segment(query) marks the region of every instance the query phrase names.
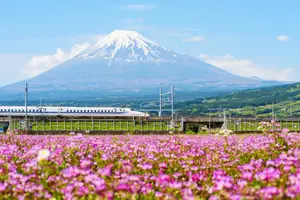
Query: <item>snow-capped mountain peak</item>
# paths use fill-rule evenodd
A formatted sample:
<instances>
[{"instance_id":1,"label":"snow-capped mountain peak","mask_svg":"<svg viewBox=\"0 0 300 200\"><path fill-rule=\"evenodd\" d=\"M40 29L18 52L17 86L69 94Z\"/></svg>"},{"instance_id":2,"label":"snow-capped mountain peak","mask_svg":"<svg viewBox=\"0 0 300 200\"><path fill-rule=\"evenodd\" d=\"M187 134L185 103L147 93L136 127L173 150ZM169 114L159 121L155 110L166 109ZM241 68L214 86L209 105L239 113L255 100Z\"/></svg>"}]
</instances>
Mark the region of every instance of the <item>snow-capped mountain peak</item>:
<instances>
[{"instance_id":1,"label":"snow-capped mountain peak","mask_svg":"<svg viewBox=\"0 0 300 200\"><path fill-rule=\"evenodd\" d=\"M115 30L99 42L90 48L81 53L76 57L77 59L96 60L109 60L108 65L115 64L117 65L130 62L134 62L163 61L171 61L175 59L178 55L171 51L162 47L134 31L120 30Z\"/></svg>"},{"instance_id":2,"label":"snow-capped mountain peak","mask_svg":"<svg viewBox=\"0 0 300 200\"><path fill-rule=\"evenodd\" d=\"M102 40L96 45L99 48L101 48L109 46L114 45L118 48L126 48L137 47L142 48L147 52L148 45L149 46L158 46L158 45L148 39L144 37L140 34L134 31L120 30L116 30L114 31Z\"/></svg>"}]
</instances>

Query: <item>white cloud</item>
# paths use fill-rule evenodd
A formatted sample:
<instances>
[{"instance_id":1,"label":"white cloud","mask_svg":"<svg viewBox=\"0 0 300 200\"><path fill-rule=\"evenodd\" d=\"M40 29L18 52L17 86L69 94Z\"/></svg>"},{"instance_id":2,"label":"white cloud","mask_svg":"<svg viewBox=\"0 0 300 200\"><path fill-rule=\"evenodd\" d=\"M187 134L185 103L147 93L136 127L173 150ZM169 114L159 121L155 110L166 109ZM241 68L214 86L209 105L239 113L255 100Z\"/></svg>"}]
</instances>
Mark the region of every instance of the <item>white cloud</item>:
<instances>
[{"instance_id":1,"label":"white cloud","mask_svg":"<svg viewBox=\"0 0 300 200\"><path fill-rule=\"evenodd\" d=\"M124 19L120 22L123 24L130 24L128 25L133 24L141 23L145 20L142 18L135 18L137 19L130 18L126 18L128 19Z\"/></svg>"},{"instance_id":2,"label":"white cloud","mask_svg":"<svg viewBox=\"0 0 300 200\"><path fill-rule=\"evenodd\" d=\"M238 59L233 56L229 54L222 56L211 56L203 54L202 55L201 53L200 58L206 62L211 64L222 69L230 72L234 74L246 77L256 77L267 80L292 81L290 80L292 80L295 73L295 69L293 68L284 68L284 69L276 67L267 67L261 66L256 64L250 60L246 59Z\"/></svg>"},{"instance_id":3,"label":"white cloud","mask_svg":"<svg viewBox=\"0 0 300 200\"><path fill-rule=\"evenodd\" d=\"M285 35L281 35L276 38L276 39L281 42L285 42L289 41L289 37Z\"/></svg>"},{"instance_id":4,"label":"white cloud","mask_svg":"<svg viewBox=\"0 0 300 200\"><path fill-rule=\"evenodd\" d=\"M69 52L63 50L59 48L57 49L55 54L49 55L35 56L31 57L29 61L25 64L25 69L21 72L27 74L28 78L30 78L38 75L49 70L58 65L66 61L71 59L77 55L82 51L90 47L90 43L83 43L81 44L77 44L73 45Z\"/></svg>"},{"instance_id":5,"label":"white cloud","mask_svg":"<svg viewBox=\"0 0 300 200\"><path fill-rule=\"evenodd\" d=\"M29 59L29 56L28 55L4 54L0 54L0 64L1 74L0 83L0 87L6 85L20 81L26 78L26 76L25 75L20 73L23 67L25 62Z\"/></svg>"},{"instance_id":6,"label":"white cloud","mask_svg":"<svg viewBox=\"0 0 300 200\"><path fill-rule=\"evenodd\" d=\"M21 70L21 73L25 74L28 78L30 78L38 75L49 70L58 65L73 58L81 52L90 47L91 45L88 41L83 43L73 45L69 51L64 51L64 50L60 48L56 49L55 53L51 55L47 55L33 56L26 62L23 70ZM99 41L103 39L104 35L96 35L98 36L93 36L93 40Z\"/></svg>"},{"instance_id":7,"label":"white cloud","mask_svg":"<svg viewBox=\"0 0 300 200\"><path fill-rule=\"evenodd\" d=\"M149 11L155 9L155 6L150 4L126 4L128 5L123 5L122 7L129 10L136 11Z\"/></svg>"},{"instance_id":8,"label":"white cloud","mask_svg":"<svg viewBox=\"0 0 300 200\"><path fill-rule=\"evenodd\" d=\"M194 42L192 43L197 42L202 42L206 39L202 36L192 36L194 37L189 37L184 39L183 42Z\"/></svg>"}]
</instances>

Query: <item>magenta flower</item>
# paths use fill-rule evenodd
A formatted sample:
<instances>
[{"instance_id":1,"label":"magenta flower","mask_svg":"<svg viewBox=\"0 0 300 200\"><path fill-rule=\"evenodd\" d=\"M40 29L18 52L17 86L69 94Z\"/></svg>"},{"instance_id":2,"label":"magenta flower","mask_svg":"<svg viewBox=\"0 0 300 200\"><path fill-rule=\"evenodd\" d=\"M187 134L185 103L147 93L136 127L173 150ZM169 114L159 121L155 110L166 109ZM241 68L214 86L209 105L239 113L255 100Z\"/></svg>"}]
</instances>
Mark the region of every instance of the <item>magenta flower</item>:
<instances>
[{"instance_id":1,"label":"magenta flower","mask_svg":"<svg viewBox=\"0 0 300 200\"><path fill-rule=\"evenodd\" d=\"M92 162L91 160L87 159L83 159L80 163L80 168L82 169L86 169L91 167L93 163Z\"/></svg>"},{"instance_id":2,"label":"magenta flower","mask_svg":"<svg viewBox=\"0 0 300 200\"><path fill-rule=\"evenodd\" d=\"M261 172L257 173L255 176L256 179L259 180L267 181L274 180L280 178L281 173L280 170L276 169L272 167L271 168L267 168Z\"/></svg>"}]
</instances>

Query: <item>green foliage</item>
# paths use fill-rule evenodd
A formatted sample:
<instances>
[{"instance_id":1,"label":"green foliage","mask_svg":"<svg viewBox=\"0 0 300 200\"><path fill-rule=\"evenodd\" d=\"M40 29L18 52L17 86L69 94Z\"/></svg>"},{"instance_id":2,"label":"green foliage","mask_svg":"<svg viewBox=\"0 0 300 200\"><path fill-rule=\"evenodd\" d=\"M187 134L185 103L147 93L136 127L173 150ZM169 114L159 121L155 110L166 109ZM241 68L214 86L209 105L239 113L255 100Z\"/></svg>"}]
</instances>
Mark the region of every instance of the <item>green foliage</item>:
<instances>
[{"instance_id":1,"label":"green foliage","mask_svg":"<svg viewBox=\"0 0 300 200\"><path fill-rule=\"evenodd\" d=\"M272 115L272 105L274 101L274 107L277 117L300 117L300 82L295 84L285 85L242 91L231 93L231 94L216 96L210 98L202 99L198 99L190 101L183 102L178 104L177 107L181 109L181 114L190 115L207 115L211 112L212 116L217 116L221 114L223 108L231 109L231 113L233 117L262 117L260 118L269 117Z\"/></svg>"}]
</instances>

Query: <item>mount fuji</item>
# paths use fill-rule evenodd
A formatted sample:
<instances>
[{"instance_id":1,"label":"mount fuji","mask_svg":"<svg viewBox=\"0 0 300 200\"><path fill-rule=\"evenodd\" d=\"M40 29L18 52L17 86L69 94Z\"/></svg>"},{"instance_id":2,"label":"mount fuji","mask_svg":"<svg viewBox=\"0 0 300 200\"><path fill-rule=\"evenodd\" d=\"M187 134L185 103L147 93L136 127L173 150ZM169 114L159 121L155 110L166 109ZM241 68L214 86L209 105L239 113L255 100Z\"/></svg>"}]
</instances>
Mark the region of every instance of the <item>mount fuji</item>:
<instances>
[{"instance_id":1,"label":"mount fuji","mask_svg":"<svg viewBox=\"0 0 300 200\"><path fill-rule=\"evenodd\" d=\"M67 97L76 96L88 96L91 94L113 94L117 95L132 94L140 95L151 94L156 94L160 83L167 85L174 85L177 90L186 91L191 91L208 90L214 88L249 88L262 86L275 85L280 83L237 76L191 56L181 55L165 48L153 42L134 31L116 30L88 49L80 53L72 59L57 66L48 71L33 78L0 88L1 93L9 96L23 93L24 83L28 82L30 87L30 91L41 96L54 96L59 94Z\"/></svg>"}]
</instances>

